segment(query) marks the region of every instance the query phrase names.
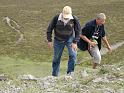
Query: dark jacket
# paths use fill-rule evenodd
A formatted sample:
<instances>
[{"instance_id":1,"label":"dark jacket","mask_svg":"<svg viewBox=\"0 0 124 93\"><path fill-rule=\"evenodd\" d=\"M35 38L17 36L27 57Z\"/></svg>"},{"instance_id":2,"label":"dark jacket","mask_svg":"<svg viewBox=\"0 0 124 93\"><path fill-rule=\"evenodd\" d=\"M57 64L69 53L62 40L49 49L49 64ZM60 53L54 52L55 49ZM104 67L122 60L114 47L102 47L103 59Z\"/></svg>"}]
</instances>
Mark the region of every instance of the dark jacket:
<instances>
[{"instance_id":1,"label":"dark jacket","mask_svg":"<svg viewBox=\"0 0 124 93\"><path fill-rule=\"evenodd\" d=\"M96 32L96 26L98 29L98 39L95 40L97 40L99 49L101 49L101 38L105 36L105 34L104 25L99 26L97 27L95 18L94 20L89 21L91 22L86 23L84 27L82 29L82 35L85 35L88 39L92 39L92 35L93 37L95 30ZM82 39L80 38L79 42L78 43L78 48L84 51L87 50L88 50L88 43Z\"/></svg>"},{"instance_id":2,"label":"dark jacket","mask_svg":"<svg viewBox=\"0 0 124 93\"><path fill-rule=\"evenodd\" d=\"M55 36L54 34L56 40L57 39L60 41L67 41L69 38L69 36L70 38L75 31L75 37L73 41L73 43L75 43L79 41L79 35L81 31L81 28L78 20L77 17L73 16L74 18L75 19L71 19L64 27L64 23L60 20L58 20L59 15L56 15L52 20L49 25L47 31L47 39L50 43L52 40L52 33L54 29L54 32Z\"/></svg>"}]
</instances>

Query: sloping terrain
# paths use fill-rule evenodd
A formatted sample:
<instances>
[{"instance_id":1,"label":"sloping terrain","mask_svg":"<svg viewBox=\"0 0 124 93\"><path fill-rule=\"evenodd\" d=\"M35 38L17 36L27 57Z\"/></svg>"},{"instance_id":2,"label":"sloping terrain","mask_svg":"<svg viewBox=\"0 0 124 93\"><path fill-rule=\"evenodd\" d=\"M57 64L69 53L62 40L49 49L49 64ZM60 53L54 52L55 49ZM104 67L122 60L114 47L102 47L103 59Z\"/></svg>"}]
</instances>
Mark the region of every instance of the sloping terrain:
<instances>
[{"instance_id":1,"label":"sloping terrain","mask_svg":"<svg viewBox=\"0 0 124 93\"><path fill-rule=\"evenodd\" d=\"M60 73L60 77L56 78L50 76L51 74L51 65L53 53L53 49L47 49L46 32L47 26L51 19L54 15L60 13L65 5L68 5L72 7L73 13L74 15L78 16L79 19L82 26L91 19L95 18L97 13L103 12L107 15L106 26L105 24L108 39L112 45L124 41L124 36L123 38L124 33L123 28L124 30L124 0L55 0L0 0L0 79L6 81L0 81L0 93L65 93L120 93L124 93L124 88L123 90L124 84L124 45L119 47L111 53L108 53L102 56L102 64L95 70L92 69L90 61L90 55L86 52L78 51L78 59L82 59L79 65L77 63L74 75L70 76L66 76L66 68L68 57L66 48L63 53L61 66ZM18 39L20 38L20 34L14 29L9 26L4 19L4 18L8 17L16 22L20 27L18 28L15 24L11 23L12 26L18 29L24 36L22 40L17 43ZM22 77L26 77L26 80Z\"/></svg>"}]
</instances>

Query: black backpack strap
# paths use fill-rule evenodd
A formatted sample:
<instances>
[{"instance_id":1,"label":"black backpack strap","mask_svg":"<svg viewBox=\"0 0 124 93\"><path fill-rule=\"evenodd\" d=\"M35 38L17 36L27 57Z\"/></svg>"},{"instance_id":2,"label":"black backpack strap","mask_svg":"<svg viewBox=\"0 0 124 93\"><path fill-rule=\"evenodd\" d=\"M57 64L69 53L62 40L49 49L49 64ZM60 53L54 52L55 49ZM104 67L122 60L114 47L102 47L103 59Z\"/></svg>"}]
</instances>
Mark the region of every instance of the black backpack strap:
<instances>
[{"instance_id":1,"label":"black backpack strap","mask_svg":"<svg viewBox=\"0 0 124 93\"><path fill-rule=\"evenodd\" d=\"M78 18L74 15L72 15L74 19L74 24L75 24L77 20L78 22Z\"/></svg>"}]
</instances>

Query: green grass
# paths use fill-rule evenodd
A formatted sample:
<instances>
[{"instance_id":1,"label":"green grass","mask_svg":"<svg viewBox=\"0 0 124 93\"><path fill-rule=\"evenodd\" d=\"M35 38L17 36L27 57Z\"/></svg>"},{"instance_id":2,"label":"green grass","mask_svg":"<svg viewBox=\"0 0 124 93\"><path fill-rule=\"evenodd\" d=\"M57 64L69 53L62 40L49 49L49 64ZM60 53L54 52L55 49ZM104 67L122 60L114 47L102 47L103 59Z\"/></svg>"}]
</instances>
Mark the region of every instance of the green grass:
<instances>
[{"instance_id":1,"label":"green grass","mask_svg":"<svg viewBox=\"0 0 124 93\"><path fill-rule=\"evenodd\" d=\"M51 68L51 64L50 64L46 62L41 62L43 63L39 62L34 62L28 59L22 60L24 59L15 59L8 57L0 57L0 65L1 63L0 68L0 74L5 74L9 75L10 79L13 75L16 76L17 76L25 74L31 74L37 77L42 77L50 74Z\"/></svg>"},{"instance_id":2,"label":"green grass","mask_svg":"<svg viewBox=\"0 0 124 93\"><path fill-rule=\"evenodd\" d=\"M15 58L11 58L7 56L1 56L0 59L0 74L4 74L10 79L14 79L18 77L19 75L30 74L34 76L39 78L41 77L50 76L51 74L52 69L51 64L51 62L35 62L29 59L23 59ZM60 75L66 74L67 62L62 62L61 64L60 71ZM76 69L80 69L80 67L76 67Z\"/></svg>"},{"instance_id":3,"label":"green grass","mask_svg":"<svg viewBox=\"0 0 124 93\"><path fill-rule=\"evenodd\" d=\"M102 58L103 60L102 61L103 64L114 64L114 63L118 63L121 62L121 65L123 65L124 64L123 61L124 61L124 57L123 56L124 55L124 45L123 45L116 50L113 50L112 53L108 53L108 54L103 56L103 58ZM122 61L122 62L121 61Z\"/></svg>"}]
</instances>

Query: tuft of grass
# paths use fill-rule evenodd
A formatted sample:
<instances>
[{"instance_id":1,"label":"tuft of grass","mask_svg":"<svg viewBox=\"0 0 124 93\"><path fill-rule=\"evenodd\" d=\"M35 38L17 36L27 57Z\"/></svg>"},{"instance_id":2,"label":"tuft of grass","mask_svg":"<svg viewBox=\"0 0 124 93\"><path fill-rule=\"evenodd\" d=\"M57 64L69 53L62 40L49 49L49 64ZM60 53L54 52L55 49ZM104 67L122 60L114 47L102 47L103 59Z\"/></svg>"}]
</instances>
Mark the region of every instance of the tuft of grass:
<instances>
[{"instance_id":1,"label":"tuft of grass","mask_svg":"<svg viewBox=\"0 0 124 93\"><path fill-rule=\"evenodd\" d=\"M105 74L110 73L108 72L110 71L105 68L101 68L99 72L99 74Z\"/></svg>"}]
</instances>

